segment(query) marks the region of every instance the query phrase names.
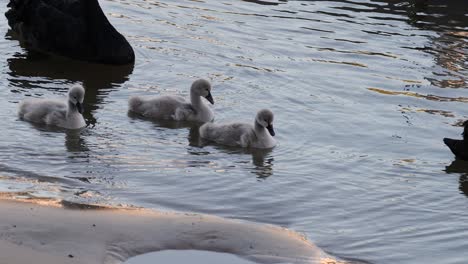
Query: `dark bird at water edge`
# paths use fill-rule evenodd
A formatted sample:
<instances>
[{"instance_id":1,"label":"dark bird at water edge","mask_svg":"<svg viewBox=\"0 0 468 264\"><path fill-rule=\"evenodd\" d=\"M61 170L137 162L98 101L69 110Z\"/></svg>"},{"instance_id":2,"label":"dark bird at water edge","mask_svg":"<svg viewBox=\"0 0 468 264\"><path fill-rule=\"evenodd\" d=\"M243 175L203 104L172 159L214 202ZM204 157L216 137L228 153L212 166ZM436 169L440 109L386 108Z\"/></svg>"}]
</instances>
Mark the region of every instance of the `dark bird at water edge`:
<instances>
[{"instance_id":1,"label":"dark bird at water edge","mask_svg":"<svg viewBox=\"0 0 468 264\"><path fill-rule=\"evenodd\" d=\"M463 123L464 129L463 133L462 134L463 138L462 140L446 138L443 139L444 143L449 147L452 152L458 159L467 160L468 160L468 120Z\"/></svg>"},{"instance_id":2,"label":"dark bird at water edge","mask_svg":"<svg viewBox=\"0 0 468 264\"><path fill-rule=\"evenodd\" d=\"M67 57L74 59L106 64L126 64L133 63L135 59L134 51L128 42L110 23L104 14L97 0L10 0L8 5L9 9L5 14L13 33L26 48L46 53Z\"/></svg>"}]
</instances>

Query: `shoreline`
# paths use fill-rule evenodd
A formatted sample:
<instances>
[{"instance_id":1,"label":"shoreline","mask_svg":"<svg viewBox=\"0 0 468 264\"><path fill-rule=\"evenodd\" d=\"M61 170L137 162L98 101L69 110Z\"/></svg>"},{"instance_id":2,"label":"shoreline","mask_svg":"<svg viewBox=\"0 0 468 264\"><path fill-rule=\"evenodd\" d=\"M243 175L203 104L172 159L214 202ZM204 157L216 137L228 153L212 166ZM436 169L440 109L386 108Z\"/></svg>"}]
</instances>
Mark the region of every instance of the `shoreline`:
<instances>
[{"instance_id":1,"label":"shoreline","mask_svg":"<svg viewBox=\"0 0 468 264\"><path fill-rule=\"evenodd\" d=\"M64 263L85 264L113 264L122 263L131 257L146 253L163 250L205 250L232 254L259 263L274 263L283 262L303 264L319 263L331 260L325 253L300 234L281 227L222 218L208 215L168 212L160 212L152 210L131 208L127 209L80 205L76 205L55 200L39 199L16 200L8 199L0 199L0 263L17 264L29 263L60 264Z\"/></svg>"}]
</instances>

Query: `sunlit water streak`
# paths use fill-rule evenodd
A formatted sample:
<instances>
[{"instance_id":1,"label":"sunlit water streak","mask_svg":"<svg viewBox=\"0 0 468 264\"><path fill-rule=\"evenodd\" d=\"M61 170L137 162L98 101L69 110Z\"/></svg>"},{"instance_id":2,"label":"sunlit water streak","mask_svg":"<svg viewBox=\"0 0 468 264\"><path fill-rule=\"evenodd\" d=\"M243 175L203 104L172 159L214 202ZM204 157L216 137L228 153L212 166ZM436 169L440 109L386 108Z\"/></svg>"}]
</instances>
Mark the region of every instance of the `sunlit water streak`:
<instances>
[{"instance_id":1,"label":"sunlit water streak","mask_svg":"<svg viewBox=\"0 0 468 264\"><path fill-rule=\"evenodd\" d=\"M95 65L48 57L23 50L8 32L4 16L0 29L5 38L1 40L0 116L2 120L0 148L0 190L33 196L60 197L72 201L109 204L126 204L162 209L199 212L282 225L304 233L325 250L341 257L373 263L465 263L468 258L466 237L468 228L466 165L451 165L454 158L442 142L443 137L460 137L461 130L457 125L466 118L467 86L467 29L466 6L452 3L445 7L408 3L394 4L390 1L306 1L268 2L278 5L259 5L252 1L156 1L117 0L100 2L110 20L129 40L135 49L137 60L134 66L115 67ZM279 146L270 151L246 151L216 146L200 146L196 126L152 122L127 115L127 99L132 94L176 94L187 97L191 81L201 77L212 80L217 122L236 120L252 122L257 110L266 106L274 111ZM88 127L81 131L68 131L32 125L18 120L16 110L18 102L26 97L59 97L74 83L82 83L87 91L85 103Z\"/></svg>"}]
</instances>

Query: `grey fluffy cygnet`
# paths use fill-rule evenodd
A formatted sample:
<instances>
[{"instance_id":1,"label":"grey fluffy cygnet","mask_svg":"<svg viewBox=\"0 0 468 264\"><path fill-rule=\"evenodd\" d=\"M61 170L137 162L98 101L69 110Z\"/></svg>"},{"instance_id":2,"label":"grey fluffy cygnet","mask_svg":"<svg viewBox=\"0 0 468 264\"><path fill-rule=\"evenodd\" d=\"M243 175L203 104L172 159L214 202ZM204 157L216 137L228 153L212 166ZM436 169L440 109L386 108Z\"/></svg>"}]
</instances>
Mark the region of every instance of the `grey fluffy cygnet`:
<instances>
[{"instance_id":1,"label":"grey fluffy cygnet","mask_svg":"<svg viewBox=\"0 0 468 264\"><path fill-rule=\"evenodd\" d=\"M80 86L75 86L69 90L67 100L53 99L44 99L32 98L23 100L19 105L18 116L19 114L20 119L35 123L42 124L51 125L69 129L77 129L86 126L85 120L82 115L83 111L83 103L85 92L84 88Z\"/></svg>"},{"instance_id":2,"label":"grey fluffy cygnet","mask_svg":"<svg viewBox=\"0 0 468 264\"><path fill-rule=\"evenodd\" d=\"M273 123L274 115L269 109L262 109L257 114L253 125L245 123L227 123L223 124L207 123L200 127L200 137L223 145L256 148L272 148L276 145L276 141L273 137L275 134L273 127Z\"/></svg>"},{"instance_id":3,"label":"grey fluffy cygnet","mask_svg":"<svg viewBox=\"0 0 468 264\"><path fill-rule=\"evenodd\" d=\"M186 102L184 98L177 96L162 96L146 98L141 96L132 96L129 100L129 111L136 113L144 117L152 119L183 121L208 122L214 120L214 114L210 107L202 101L202 97L206 98L211 104L215 104L211 93L211 84L207 81L203 79L200 79L193 82L190 91L190 102Z\"/></svg>"}]
</instances>

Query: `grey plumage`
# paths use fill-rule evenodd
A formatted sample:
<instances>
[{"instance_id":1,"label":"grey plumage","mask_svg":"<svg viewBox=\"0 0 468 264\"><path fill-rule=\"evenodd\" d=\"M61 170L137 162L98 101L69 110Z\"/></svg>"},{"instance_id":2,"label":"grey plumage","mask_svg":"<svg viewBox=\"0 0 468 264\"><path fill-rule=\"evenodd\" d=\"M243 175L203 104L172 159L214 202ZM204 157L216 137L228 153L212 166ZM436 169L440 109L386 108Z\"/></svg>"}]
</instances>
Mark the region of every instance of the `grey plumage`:
<instances>
[{"instance_id":1,"label":"grey plumage","mask_svg":"<svg viewBox=\"0 0 468 264\"><path fill-rule=\"evenodd\" d=\"M83 110L82 105L84 98L84 89L81 87L72 87L69 92L67 100L51 99L44 99L32 98L23 100L19 105L18 114L20 119L35 123L50 125L71 129L77 129L85 126L86 124L82 115Z\"/></svg>"},{"instance_id":2,"label":"grey plumage","mask_svg":"<svg viewBox=\"0 0 468 264\"><path fill-rule=\"evenodd\" d=\"M264 109L258 112L255 119L254 125L243 123L225 123L223 124L207 123L200 127L200 137L223 145L258 148L271 148L275 146L276 142L273 137L275 134L273 128L273 114L270 110Z\"/></svg>"},{"instance_id":3,"label":"grey plumage","mask_svg":"<svg viewBox=\"0 0 468 264\"><path fill-rule=\"evenodd\" d=\"M212 103L214 103L211 94L211 86L209 82L203 79L199 79L192 84L190 91L190 102L186 102L185 99L179 96L170 96L168 95L155 97L133 96L128 101L129 111L151 119L156 119L182 121L208 122L213 120L214 116L213 112L200 98L204 97Z\"/></svg>"}]
</instances>

